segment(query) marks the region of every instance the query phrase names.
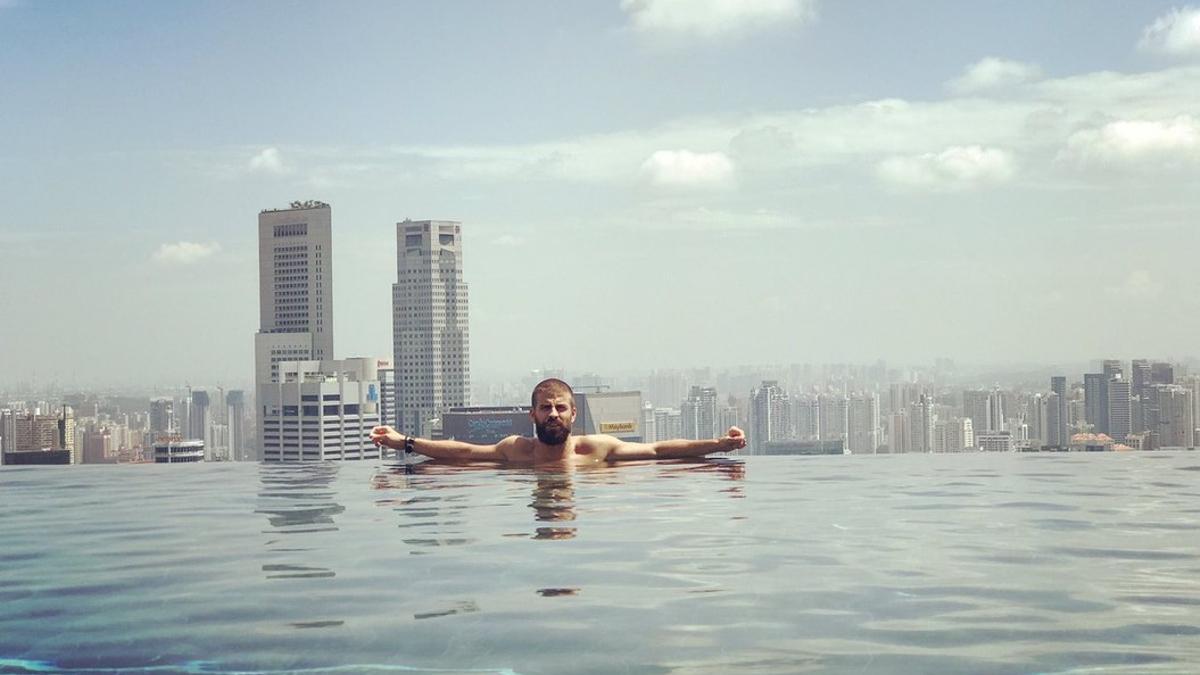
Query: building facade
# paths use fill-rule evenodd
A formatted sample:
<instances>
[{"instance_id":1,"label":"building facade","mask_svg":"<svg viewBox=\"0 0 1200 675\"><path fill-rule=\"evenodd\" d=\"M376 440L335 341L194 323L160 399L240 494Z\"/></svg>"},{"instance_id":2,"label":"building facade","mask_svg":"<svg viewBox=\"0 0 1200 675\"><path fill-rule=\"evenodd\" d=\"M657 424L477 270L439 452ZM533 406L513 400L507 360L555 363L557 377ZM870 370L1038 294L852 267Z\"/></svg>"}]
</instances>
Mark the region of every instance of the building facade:
<instances>
[{"instance_id":1,"label":"building facade","mask_svg":"<svg viewBox=\"0 0 1200 675\"><path fill-rule=\"evenodd\" d=\"M405 221L396 224L397 248L397 281L392 287L393 310L393 363L395 372L396 426L402 433L421 435L429 420L439 417L447 408L469 406L470 381L468 315L468 287L463 277L463 248L461 223L453 221Z\"/></svg>"},{"instance_id":2,"label":"building facade","mask_svg":"<svg viewBox=\"0 0 1200 675\"><path fill-rule=\"evenodd\" d=\"M263 210L258 217L260 326L255 336L255 388L280 381L278 368L281 362L330 360L334 358L333 331L333 293L331 207L320 201L292 202L289 208ZM263 448L264 417L258 416L258 447ZM261 413L263 405L255 407Z\"/></svg>"},{"instance_id":3,"label":"building facade","mask_svg":"<svg viewBox=\"0 0 1200 675\"><path fill-rule=\"evenodd\" d=\"M278 382L259 385L257 406L262 424L262 461L303 461L379 459L381 450L369 440L370 431L380 423L380 395L375 358L353 358L340 360L277 362Z\"/></svg>"}]
</instances>

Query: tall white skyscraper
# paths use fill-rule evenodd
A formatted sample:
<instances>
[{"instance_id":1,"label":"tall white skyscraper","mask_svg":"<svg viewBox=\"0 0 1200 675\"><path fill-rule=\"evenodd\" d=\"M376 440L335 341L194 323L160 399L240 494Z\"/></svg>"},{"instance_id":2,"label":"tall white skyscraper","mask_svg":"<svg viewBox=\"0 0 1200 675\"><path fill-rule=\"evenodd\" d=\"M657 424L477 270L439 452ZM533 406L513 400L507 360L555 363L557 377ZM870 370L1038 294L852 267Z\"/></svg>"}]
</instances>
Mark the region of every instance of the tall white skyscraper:
<instances>
[{"instance_id":1,"label":"tall white skyscraper","mask_svg":"<svg viewBox=\"0 0 1200 675\"><path fill-rule=\"evenodd\" d=\"M463 251L460 222L451 221L405 221L397 223L397 283L393 285L393 345L396 388L396 427L404 434L422 435L426 432L425 423L449 408L469 405L468 287L463 278Z\"/></svg>"},{"instance_id":2,"label":"tall white skyscraper","mask_svg":"<svg viewBox=\"0 0 1200 675\"><path fill-rule=\"evenodd\" d=\"M283 361L333 359L333 318L331 210L328 204L310 201L293 203L290 208L266 210L259 213L259 252L260 328L256 338L256 383L276 382L275 362Z\"/></svg>"},{"instance_id":3,"label":"tall white skyscraper","mask_svg":"<svg viewBox=\"0 0 1200 675\"><path fill-rule=\"evenodd\" d=\"M259 256L260 327L255 337L255 374L256 392L265 385L279 382L278 363L286 361L333 360L333 320L331 211L329 205L318 201L294 202L287 209L271 209L260 212L258 222ZM262 404L257 409L258 427L258 448L263 448Z\"/></svg>"}]
</instances>

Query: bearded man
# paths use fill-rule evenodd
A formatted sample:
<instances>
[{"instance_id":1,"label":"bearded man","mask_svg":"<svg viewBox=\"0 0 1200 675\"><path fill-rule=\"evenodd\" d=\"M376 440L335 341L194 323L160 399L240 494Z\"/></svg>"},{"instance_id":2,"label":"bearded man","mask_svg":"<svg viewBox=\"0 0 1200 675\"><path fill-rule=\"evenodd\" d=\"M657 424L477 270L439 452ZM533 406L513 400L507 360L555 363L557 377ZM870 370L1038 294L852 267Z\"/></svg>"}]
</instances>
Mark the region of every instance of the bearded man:
<instances>
[{"instance_id":1,"label":"bearded man","mask_svg":"<svg viewBox=\"0 0 1200 675\"><path fill-rule=\"evenodd\" d=\"M376 445L420 454L437 459L459 461L482 461L529 464L558 463L584 464L636 460L698 457L717 452L728 452L744 448L746 444L744 431L731 426L724 437L705 440L670 440L651 443L632 443L604 434L573 436L571 430L576 410L572 389L562 380L551 378L541 382L532 390L530 415L535 427L535 437L510 436L493 445L478 445L451 440L437 441L402 435L389 426L375 427L369 436Z\"/></svg>"}]
</instances>

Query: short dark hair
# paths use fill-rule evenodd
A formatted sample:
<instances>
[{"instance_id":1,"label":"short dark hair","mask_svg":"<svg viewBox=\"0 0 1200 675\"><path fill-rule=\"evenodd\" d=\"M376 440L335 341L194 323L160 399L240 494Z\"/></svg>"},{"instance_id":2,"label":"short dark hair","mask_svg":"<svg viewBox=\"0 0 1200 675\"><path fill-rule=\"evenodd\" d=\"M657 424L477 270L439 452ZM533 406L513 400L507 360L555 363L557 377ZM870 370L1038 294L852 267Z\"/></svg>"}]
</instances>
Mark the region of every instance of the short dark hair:
<instances>
[{"instance_id":1,"label":"short dark hair","mask_svg":"<svg viewBox=\"0 0 1200 675\"><path fill-rule=\"evenodd\" d=\"M538 394L566 394L570 401L573 407L575 404L572 388L565 382L556 378L548 378L538 383L534 388L531 394L531 408L536 409L537 403Z\"/></svg>"}]
</instances>

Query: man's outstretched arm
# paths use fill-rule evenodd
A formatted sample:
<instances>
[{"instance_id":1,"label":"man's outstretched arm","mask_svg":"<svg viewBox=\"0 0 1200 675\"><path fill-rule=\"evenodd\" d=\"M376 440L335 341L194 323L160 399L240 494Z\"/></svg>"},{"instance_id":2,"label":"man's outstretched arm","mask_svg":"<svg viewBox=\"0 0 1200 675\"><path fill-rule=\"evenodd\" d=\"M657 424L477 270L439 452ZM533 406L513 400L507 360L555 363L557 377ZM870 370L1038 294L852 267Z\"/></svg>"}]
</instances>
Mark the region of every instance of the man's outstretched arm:
<instances>
[{"instance_id":1,"label":"man's outstretched arm","mask_svg":"<svg viewBox=\"0 0 1200 675\"><path fill-rule=\"evenodd\" d=\"M412 450L416 453L436 459L463 461L503 461L508 458L504 451L506 444L510 446L517 437L511 436L494 445L479 445L451 440L437 441L412 437ZM402 453L405 446L405 436L389 426L374 427L369 439L377 445L395 449Z\"/></svg>"},{"instance_id":2,"label":"man's outstretched arm","mask_svg":"<svg viewBox=\"0 0 1200 675\"><path fill-rule=\"evenodd\" d=\"M608 461L697 457L717 452L728 452L744 448L746 444L745 433L739 427L730 427L724 437L706 440L689 440L681 439L662 441L651 443L630 443L612 439L616 442L611 446L606 457Z\"/></svg>"}]
</instances>

